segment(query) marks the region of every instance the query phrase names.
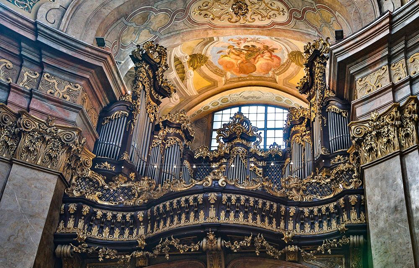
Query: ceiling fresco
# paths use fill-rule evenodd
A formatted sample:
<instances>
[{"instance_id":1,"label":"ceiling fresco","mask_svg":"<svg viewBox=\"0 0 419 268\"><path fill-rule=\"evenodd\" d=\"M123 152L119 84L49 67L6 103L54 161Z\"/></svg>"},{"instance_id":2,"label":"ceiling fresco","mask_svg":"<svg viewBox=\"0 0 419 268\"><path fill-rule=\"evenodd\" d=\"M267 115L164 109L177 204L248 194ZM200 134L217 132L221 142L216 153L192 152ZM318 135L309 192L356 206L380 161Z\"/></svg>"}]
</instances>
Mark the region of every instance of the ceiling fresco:
<instances>
[{"instance_id":1,"label":"ceiling fresco","mask_svg":"<svg viewBox=\"0 0 419 268\"><path fill-rule=\"evenodd\" d=\"M261 36L250 36L243 35L237 36L214 37L189 41L170 50L170 57L169 64L172 71L169 76L175 83L177 87L177 92L173 98L163 103L163 110L168 111L173 108L177 110L184 109L190 110L189 114L194 117L199 115L199 117L213 110L235 105L239 102L247 103L252 102L266 102L287 107L292 106L297 103L305 106L303 99L295 89L298 82L304 74L303 69L303 61L302 50L305 43L290 39ZM222 92L227 92L228 97L220 97ZM211 98L212 103L206 107ZM221 99L217 101L214 96ZM290 101L291 96L294 100Z\"/></svg>"},{"instance_id":2,"label":"ceiling fresco","mask_svg":"<svg viewBox=\"0 0 419 268\"><path fill-rule=\"evenodd\" d=\"M170 71L167 76L176 84L177 92L171 99L164 100L161 107L163 113L185 110L194 120L218 109L242 103L269 103L286 107L305 105L304 97L300 95L296 89L297 83L304 76L302 50L307 42L317 38L334 36L334 30L341 29L348 35L358 29L363 22L359 11L352 2L326 1L314 1L278 0L264 1L248 0L244 1L232 0L194 0L181 2L177 1L159 2L151 7L144 6L133 11L125 17L113 22L110 27L102 27L101 35L105 36L106 42L120 64L120 71L126 75L128 85L132 64L128 56L135 46L149 40L153 40L168 47Z\"/></svg>"},{"instance_id":3,"label":"ceiling fresco","mask_svg":"<svg viewBox=\"0 0 419 268\"><path fill-rule=\"evenodd\" d=\"M172 98L164 100L161 107L163 112L186 110L189 115L198 118L215 110L241 103L270 103L286 107L292 106L305 105L304 97L297 92L296 86L303 75L302 52L304 44L320 37L333 37L335 30L343 30L345 36L352 34L371 22L380 15L380 1L374 0L97 0L93 1L71 0L56 0L52 2L40 0L31 16L42 22L66 33L75 38L95 45L95 36L105 37L106 46L113 54L128 88L133 78L133 64L129 57L132 50L146 41L154 41L168 48L170 66L167 76L176 84L177 92Z\"/></svg>"}]
</instances>

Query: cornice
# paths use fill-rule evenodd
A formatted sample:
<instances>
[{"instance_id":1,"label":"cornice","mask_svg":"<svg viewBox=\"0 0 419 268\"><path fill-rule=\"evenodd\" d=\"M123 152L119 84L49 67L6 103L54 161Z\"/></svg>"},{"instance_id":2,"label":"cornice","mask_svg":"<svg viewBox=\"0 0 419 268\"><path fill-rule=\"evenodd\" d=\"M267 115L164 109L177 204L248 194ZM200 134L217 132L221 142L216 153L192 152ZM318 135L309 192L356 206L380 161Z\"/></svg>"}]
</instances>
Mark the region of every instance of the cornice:
<instances>
[{"instance_id":1,"label":"cornice","mask_svg":"<svg viewBox=\"0 0 419 268\"><path fill-rule=\"evenodd\" d=\"M36 22L37 28L37 40L46 45L71 56L84 62L94 65L94 67L102 67L104 74L115 94L115 100L120 96L126 93L125 85L117 67L116 61L110 52L93 46L82 41L76 39L56 29L50 27L38 21Z\"/></svg>"},{"instance_id":2,"label":"cornice","mask_svg":"<svg viewBox=\"0 0 419 268\"><path fill-rule=\"evenodd\" d=\"M5 27L31 40L36 40L36 27L33 20L30 19L0 3L0 25Z\"/></svg>"},{"instance_id":3,"label":"cornice","mask_svg":"<svg viewBox=\"0 0 419 268\"><path fill-rule=\"evenodd\" d=\"M84 66L88 65L96 73L95 77L102 77L107 79L100 79L103 90L102 94L106 94L109 101L115 101L122 95L126 94L126 88L121 75L117 67L117 64L111 52L94 46L85 42L79 40L59 30L53 28L39 21L32 20L22 15L0 3L0 25L14 32L18 35L33 41L38 41L41 49L63 52L67 57L73 61L79 61L75 63ZM109 88L113 89L110 92Z\"/></svg>"},{"instance_id":4,"label":"cornice","mask_svg":"<svg viewBox=\"0 0 419 268\"><path fill-rule=\"evenodd\" d=\"M364 52L366 47L370 47L374 44L382 40L386 36L390 34L391 13L387 12L387 13L367 26L343 40L331 46L331 58L337 58L338 62L346 59L353 56L356 53L360 52Z\"/></svg>"}]
</instances>

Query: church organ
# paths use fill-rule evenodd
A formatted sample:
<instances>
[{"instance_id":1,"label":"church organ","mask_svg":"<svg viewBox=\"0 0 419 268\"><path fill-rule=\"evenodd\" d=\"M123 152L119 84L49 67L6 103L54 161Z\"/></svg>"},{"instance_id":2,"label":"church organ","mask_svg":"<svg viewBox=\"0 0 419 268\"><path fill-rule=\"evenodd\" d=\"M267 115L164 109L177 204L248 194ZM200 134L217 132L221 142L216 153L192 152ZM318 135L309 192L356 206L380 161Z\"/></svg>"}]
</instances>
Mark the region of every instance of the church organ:
<instances>
[{"instance_id":1,"label":"church organ","mask_svg":"<svg viewBox=\"0 0 419 268\"><path fill-rule=\"evenodd\" d=\"M94 150L93 168L88 175L77 177L68 190L57 233L58 254L65 259L64 249L85 254L89 251L80 245L68 245L68 235L77 236L88 244L94 241L100 246L104 240L115 244L113 259L123 261L134 257L138 260L148 260L158 258L164 245L166 254L172 251L172 247L183 248L181 253L207 248L205 243L214 236L211 230L216 230L220 243L217 254L229 249L233 243L228 236L229 225L236 227L238 237L249 231L258 235L246 242L246 246L258 250L261 239L266 235L265 247L272 248L267 240L274 241L278 233L282 239L280 243L288 260L313 257L321 251L307 251L306 245L320 245L330 236L340 240L343 246L349 243L348 238L339 234L340 230L347 230L352 237L364 237L365 209L363 202L363 191L356 161L349 161L349 150L348 106L324 85L324 70L329 46L326 41L319 40L305 47L307 73L301 84L300 91L308 96L309 107L290 108L283 136L287 143L284 150L274 142L267 151L260 149L261 135L249 119L239 112L232 116L230 121L217 130L218 149L211 151L206 146L193 150L189 147L195 135L185 112L158 116L158 106L162 98L170 96L174 90L164 78L166 54L163 48L150 42L134 51L132 57L136 67L136 76L132 93L103 110L100 117L98 129L100 136ZM82 200L89 200L92 207L81 216L70 211L70 207L76 206L76 210L85 206ZM168 232L179 238L172 240L159 240ZM131 240L145 246L139 249L132 249ZM265 251L267 255L279 258L279 251ZM104 205L110 211L104 214L101 209ZM215 252L206 249L207 258ZM293 253L291 247L297 249L299 253ZM96 255L94 248L88 255ZM193 240L183 240L186 235ZM205 238L201 228L205 228Z\"/></svg>"}]
</instances>

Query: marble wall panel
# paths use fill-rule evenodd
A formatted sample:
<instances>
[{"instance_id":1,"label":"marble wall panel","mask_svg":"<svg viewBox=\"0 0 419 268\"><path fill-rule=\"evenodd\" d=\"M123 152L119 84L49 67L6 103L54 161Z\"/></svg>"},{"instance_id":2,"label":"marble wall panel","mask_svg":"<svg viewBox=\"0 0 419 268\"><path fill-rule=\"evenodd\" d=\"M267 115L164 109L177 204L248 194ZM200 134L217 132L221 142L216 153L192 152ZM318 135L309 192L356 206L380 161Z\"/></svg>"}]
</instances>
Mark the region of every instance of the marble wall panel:
<instances>
[{"instance_id":1,"label":"marble wall panel","mask_svg":"<svg viewBox=\"0 0 419 268\"><path fill-rule=\"evenodd\" d=\"M419 164L418 166L419 158L419 154L418 149L414 151L409 153L403 156L402 158L406 184L408 188L408 200L411 205L410 210L412 220L413 228L413 237L415 249L415 253L418 254L419 252L419 244L418 246L419 238Z\"/></svg>"},{"instance_id":2,"label":"marble wall panel","mask_svg":"<svg viewBox=\"0 0 419 268\"><path fill-rule=\"evenodd\" d=\"M372 257L374 267L400 267L411 268L415 267L408 220L400 160L400 156L396 156L385 161L368 168L364 169L365 191L367 206L367 219L368 217Z\"/></svg>"},{"instance_id":3,"label":"marble wall panel","mask_svg":"<svg viewBox=\"0 0 419 268\"><path fill-rule=\"evenodd\" d=\"M1 162L0 160L0 200L2 199L2 195L4 191L11 167L11 164L7 162Z\"/></svg>"},{"instance_id":4,"label":"marble wall panel","mask_svg":"<svg viewBox=\"0 0 419 268\"><path fill-rule=\"evenodd\" d=\"M0 224L1 228L0 235L0 267L21 267L19 268L33 267L38 248L40 244L41 238L58 179L59 180L58 176L14 163L11 170L0 204Z\"/></svg>"}]
</instances>

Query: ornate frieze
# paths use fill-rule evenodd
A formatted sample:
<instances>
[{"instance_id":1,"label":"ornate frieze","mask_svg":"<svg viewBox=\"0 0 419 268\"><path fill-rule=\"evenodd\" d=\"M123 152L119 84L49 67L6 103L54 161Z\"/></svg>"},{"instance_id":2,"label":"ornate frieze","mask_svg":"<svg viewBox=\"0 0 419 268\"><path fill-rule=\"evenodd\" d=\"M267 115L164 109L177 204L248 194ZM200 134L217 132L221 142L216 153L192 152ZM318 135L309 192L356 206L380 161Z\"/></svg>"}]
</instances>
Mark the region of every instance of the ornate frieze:
<instances>
[{"instance_id":1,"label":"ornate frieze","mask_svg":"<svg viewBox=\"0 0 419 268\"><path fill-rule=\"evenodd\" d=\"M381 114L375 112L371 113L371 119L362 121L352 122L348 125L351 127L351 137L353 141L353 147L359 154L361 164L367 164L399 150L404 150L417 144L417 122L418 118L417 103L417 97L410 97L401 107L398 103L394 104L386 111Z\"/></svg>"},{"instance_id":2,"label":"ornate frieze","mask_svg":"<svg viewBox=\"0 0 419 268\"><path fill-rule=\"evenodd\" d=\"M148 209L130 212L123 212L98 209L79 203L71 203L63 205L61 209L61 215L57 233L82 233L88 238L116 241L138 241L143 237L148 238L165 232L169 232L181 227L196 226L213 223L222 224L232 224L260 228L273 232L282 234L283 240L287 243L293 241L293 236L309 236L317 234L324 234L338 231L344 232L347 224L365 224L364 200L362 195L353 195L345 196L333 202L317 206L303 207L287 206L263 199L241 194L227 194L209 193L188 195L155 204Z\"/></svg>"},{"instance_id":3,"label":"ornate frieze","mask_svg":"<svg viewBox=\"0 0 419 268\"><path fill-rule=\"evenodd\" d=\"M41 81L39 86L39 90L45 93L53 96L57 98L72 102L74 103L78 103L79 97L82 93L83 89L81 85L69 82L62 79L56 77L48 73L44 73L42 76Z\"/></svg>"},{"instance_id":4,"label":"ornate frieze","mask_svg":"<svg viewBox=\"0 0 419 268\"><path fill-rule=\"evenodd\" d=\"M360 98L370 93L375 91L380 88L390 83L389 77L388 66L386 65L384 66L383 66L379 69L363 77L358 79L356 82L356 98Z\"/></svg>"}]
</instances>

